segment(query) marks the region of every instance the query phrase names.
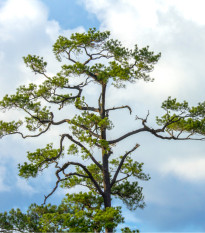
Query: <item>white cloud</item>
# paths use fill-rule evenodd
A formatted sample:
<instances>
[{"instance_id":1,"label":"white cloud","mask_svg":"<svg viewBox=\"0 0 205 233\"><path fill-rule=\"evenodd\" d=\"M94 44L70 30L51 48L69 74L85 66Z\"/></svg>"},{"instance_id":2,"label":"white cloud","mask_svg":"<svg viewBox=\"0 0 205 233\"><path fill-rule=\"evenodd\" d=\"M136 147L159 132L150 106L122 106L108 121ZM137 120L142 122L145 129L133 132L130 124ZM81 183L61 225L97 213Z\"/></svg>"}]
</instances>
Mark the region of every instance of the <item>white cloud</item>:
<instances>
[{"instance_id":1,"label":"white cloud","mask_svg":"<svg viewBox=\"0 0 205 233\"><path fill-rule=\"evenodd\" d=\"M38 23L39 21L41 22L46 20L47 16L47 10L46 8L40 1L36 0L18 0L18 2L14 0L9 0L4 2L3 6L1 6L0 15L0 20L2 24L8 24L12 25L13 23L17 21L17 24L13 25L13 27L17 26L19 24L21 28L23 27L25 23L34 22ZM41 11L38 11L40 7Z\"/></svg>"},{"instance_id":2,"label":"white cloud","mask_svg":"<svg viewBox=\"0 0 205 233\"><path fill-rule=\"evenodd\" d=\"M176 176L180 179L181 179L193 182L200 181L205 181L205 158L198 158L193 155L193 158L186 158L180 159L178 158L172 159L166 163L161 167L161 173L165 175L169 175L171 174Z\"/></svg>"},{"instance_id":3,"label":"white cloud","mask_svg":"<svg viewBox=\"0 0 205 233\"><path fill-rule=\"evenodd\" d=\"M38 191L31 186L28 182L28 181L22 178L18 177L17 176L17 181L16 186L20 191L27 194L27 195L31 195L38 192Z\"/></svg>"},{"instance_id":4,"label":"white cloud","mask_svg":"<svg viewBox=\"0 0 205 233\"><path fill-rule=\"evenodd\" d=\"M204 12L205 2L202 0L188 0L190 1L182 0L169 0L167 1L161 1L161 3L167 5L166 8L170 7L174 7L185 19L190 20L199 24L200 25L205 25L205 19Z\"/></svg>"},{"instance_id":5,"label":"white cloud","mask_svg":"<svg viewBox=\"0 0 205 233\"><path fill-rule=\"evenodd\" d=\"M52 52L52 45L60 34L70 37L71 33L78 31L79 32L85 31L83 27L75 28L71 30L62 30L57 21L52 20L48 20L48 12L46 7L40 0L22 0L18 1L12 0L8 0L3 2L0 6L0 68L1 73L0 78L1 85L0 88L0 96L3 97L6 93L11 94L15 93L15 89L20 85L26 85L31 82L37 83L38 84L45 80L39 76L34 76L30 69L27 68L23 62L22 57L28 54L34 54L45 57L45 59L48 63L48 74L52 76L59 70L59 65ZM61 131L59 129L55 129L49 132L50 134L45 137L35 138L24 140L19 136L14 136L3 138L0 142L2 150L0 157L5 159L11 158L20 163L25 160L26 151L33 151L37 147L44 147L46 144L56 140L59 146L59 135ZM22 118L23 111L9 111L5 113L0 111L0 119L3 120L10 121Z\"/></svg>"},{"instance_id":6,"label":"white cloud","mask_svg":"<svg viewBox=\"0 0 205 233\"><path fill-rule=\"evenodd\" d=\"M2 97L5 93L5 89L7 92L13 92L21 84L25 84L31 82L35 82L38 78L34 78L34 74L28 69L26 67L23 62L22 57L28 54L34 54L45 57L45 59L48 63L48 69L53 75L59 67L59 66L52 52L52 45L60 34L69 36L74 31L83 31L82 27L77 28L70 30L62 30L57 21L53 20L48 20L48 12L46 7L40 0L6 0L0 6L0 41L1 45L0 50L0 58L1 62L0 67L1 72L0 81L1 81L0 92Z\"/></svg>"},{"instance_id":7,"label":"white cloud","mask_svg":"<svg viewBox=\"0 0 205 233\"><path fill-rule=\"evenodd\" d=\"M195 104L199 101L202 101L204 91L202 87L205 85L204 75L204 65L203 63L205 51L204 39L205 35L205 28L202 26L203 22L202 18L200 26L198 20L201 10L198 15L198 8L203 9L204 4L203 1L171 1L151 0L147 1L131 0L120 0L116 1L112 0L97 1L91 0L82 1L88 10L96 15L100 21L102 30L110 30L113 37L122 41L125 46L131 47L136 43L141 47L150 45L150 50L156 51L154 53L162 52L162 57L151 75L156 80L151 84L141 82L129 87L129 94L125 98L130 99L130 95L134 99L140 99L150 101L150 99L154 99L156 106L160 106L161 101L165 99L170 95L178 98L190 100Z\"/></svg>"}]
</instances>

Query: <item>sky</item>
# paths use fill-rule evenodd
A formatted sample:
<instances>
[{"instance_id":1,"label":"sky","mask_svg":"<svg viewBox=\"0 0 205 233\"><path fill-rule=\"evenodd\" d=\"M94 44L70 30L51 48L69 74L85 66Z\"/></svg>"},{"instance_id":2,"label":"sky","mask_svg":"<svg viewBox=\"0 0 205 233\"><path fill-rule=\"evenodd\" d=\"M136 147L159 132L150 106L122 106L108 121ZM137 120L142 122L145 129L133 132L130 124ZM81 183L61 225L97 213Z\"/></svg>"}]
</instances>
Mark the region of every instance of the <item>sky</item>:
<instances>
[{"instance_id":1,"label":"sky","mask_svg":"<svg viewBox=\"0 0 205 233\"><path fill-rule=\"evenodd\" d=\"M151 83L138 82L120 90L109 87L108 96L111 103L116 106L129 104L134 110L133 116L125 121L123 117L129 117L125 112L115 117L116 129L115 134L121 134L133 129L135 115L145 117L149 109L150 114L149 123L153 124L155 117L163 113L160 107L162 102L169 96L175 97L180 101L186 100L192 105L205 101L205 71L205 17L204 12L205 4L203 0L147 0L143 1L135 0L17 0L0 0L0 98L9 93L14 93L16 88L20 85L39 81L24 65L22 58L28 54L34 54L42 56L48 61L48 71L53 75L59 67L52 53L52 45L59 35L69 36L74 32L83 32L95 26L99 30L110 30L113 38L118 39L126 46L132 48L136 43L140 47L148 46L156 53L161 52L162 56L151 76L156 80ZM125 225L133 229L137 227L143 232L205 232L205 142L199 141L167 141L159 139L147 134L143 134L131 137L121 145L123 149L130 148L137 142L141 145L134 156L138 162L144 162L144 171L150 174L151 180L143 183L146 206L144 210L129 211L123 205L123 213L125 217ZM50 191L56 181L51 170L46 171L44 175L27 181L18 177L17 163L23 163L26 159L26 152L45 145L49 141L58 137L60 131L52 131L48 138L28 140L23 140L16 136L3 137L0 141L0 212L18 207L25 211L30 204L35 202L39 204L43 202L44 195ZM59 190L48 200L52 203L59 203L65 193L65 190ZM10 120L19 117L21 113L0 113L0 120ZM86 93L91 96L97 93L95 89L91 89Z\"/></svg>"}]
</instances>

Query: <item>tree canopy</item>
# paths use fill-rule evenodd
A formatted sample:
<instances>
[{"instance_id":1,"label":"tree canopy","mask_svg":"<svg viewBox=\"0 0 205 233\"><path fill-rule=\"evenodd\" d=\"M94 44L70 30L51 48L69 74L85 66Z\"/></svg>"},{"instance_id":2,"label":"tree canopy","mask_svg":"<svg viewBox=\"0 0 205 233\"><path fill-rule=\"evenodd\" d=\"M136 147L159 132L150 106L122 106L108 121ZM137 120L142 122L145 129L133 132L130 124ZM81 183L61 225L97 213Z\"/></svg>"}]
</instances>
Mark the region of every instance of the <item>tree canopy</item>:
<instances>
[{"instance_id":1,"label":"tree canopy","mask_svg":"<svg viewBox=\"0 0 205 233\"><path fill-rule=\"evenodd\" d=\"M149 75L162 54L155 54L147 47L140 49L135 45L134 49L125 48L118 40L110 39L110 31L100 32L94 28L82 33L73 33L69 39L60 35L53 47L53 51L57 61L64 63L54 77L47 74L47 64L42 57L31 55L24 57L25 64L36 74L41 75L44 80L40 85L32 83L27 86L20 86L14 95L6 95L0 102L1 111L12 109L22 110L26 115L24 119L8 122L0 121L0 137L8 135L17 134L25 139L29 137L39 137L48 132L51 128L63 125L66 132L56 136L55 140L59 140L59 148L54 148L52 142L48 144L43 148L39 148L34 152L28 152L27 157L29 161L19 165L19 175L24 178L35 177L41 172L51 166L55 166L56 184L51 193L45 197L45 203L49 196L53 194L59 185L67 189L79 186L87 187L90 192L77 194L73 197L69 196L71 202L75 199L79 216L81 212L86 216L91 213L96 231L101 231L104 227L106 232L112 232L122 219L119 208L112 205L112 198L121 199L129 209L143 208L145 204L142 189L139 185L138 180L148 181L151 177L143 172L143 164L134 160L131 155L139 146L137 142L127 151L120 150L120 154L114 154L114 148L122 141L140 133L147 132L161 139L176 140L205 140L205 102L199 104L195 107L190 107L186 101L181 103L170 97L162 103L162 107L165 111L164 115L156 118L157 128L149 127L148 120L149 113L145 118L135 117L141 123L141 127L135 128L131 131L119 136L114 139L110 139L114 125L109 114L114 111L127 110L132 114L132 109L129 105L107 107L108 100L106 90L112 85L117 88L125 88L127 82L134 84L137 80L154 81ZM93 208L95 212L91 212L92 208L80 211L80 204L85 195L95 195L96 205L100 199L100 206ZM96 85L99 91L90 104L83 91L91 85ZM58 112L69 107L70 104L76 108L76 115L72 117L68 113L58 120L56 116ZM58 214L54 214L53 220L58 218ZM89 159L90 163L82 162ZM68 200L65 205L71 205Z\"/></svg>"},{"instance_id":2,"label":"tree canopy","mask_svg":"<svg viewBox=\"0 0 205 233\"><path fill-rule=\"evenodd\" d=\"M103 198L99 196L97 198L92 192L84 193L80 192L77 194L67 194L59 206L49 204L45 205L41 205L31 204L28 209L27 213L23 213L20 209L13 209L8 212L0 213L0 229L4 229L6 233L15 231L22 232L99 232L104 231L106 227L116 227L119 223L123 223L124 219L121 215L120 206L115 209L107 209L105 212L101 207L103 203ZM126 228L121 231L124 232L129 232Z\"/></svg>"}]
</instances>

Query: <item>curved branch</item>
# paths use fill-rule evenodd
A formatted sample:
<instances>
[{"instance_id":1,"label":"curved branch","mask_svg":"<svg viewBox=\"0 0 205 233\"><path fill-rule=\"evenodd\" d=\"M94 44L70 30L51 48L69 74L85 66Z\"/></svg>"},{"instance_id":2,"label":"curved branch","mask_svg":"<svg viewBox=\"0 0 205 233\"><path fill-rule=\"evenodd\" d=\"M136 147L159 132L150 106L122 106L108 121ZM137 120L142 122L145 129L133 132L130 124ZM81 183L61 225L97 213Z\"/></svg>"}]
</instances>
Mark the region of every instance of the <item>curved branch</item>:
<instances>
[{"instance_id":1,"label":"curved branch","mask_svg":"<svg viewBox=\"0 0 205 233\"><path fill-rule=\"evenodd\" d=\"M142 132L149 132L149 129L144 127L145 128L138 129L128 133L116 139L108 141L108 144L114 144L121 141L126 138L132 135Z\"/></svg>"},{"instance_id":2,"label":"curved branch","mask_svg":"<svg viewBox=\"0 0 205 233\"><path fill-rule=\"evenodd\" d=\"M89 171L86 166L82 165L81 163L75 162L68 162L68 164L80 166L87 174L91 180L98 191L103 197L104 195L104 193L101 188L98 184L97 182Z\"/></svg>"},{"instance_id":3,"label":"curved branch","mask_svg":"<svg viewBox=\"0 0 205 233\"><path fill-rule=\"evenodd\" d=\"M74 139L73 138L71 135L68 134L64 135L77 145L79 146L86 151L89 155L89 156L96 165L102 170L103 168L101 164L96 160L90 152L83 144L79 142Z\"/></svg>"},{"instance_id":4,"label":"curved branch","mask_svg":"<svg viewBox=\"0 0 205 233\"><path fill-rule=\"evenodd\" d=\"M65 170L69 165L73 165L81 167L86 173L89 176L83 176L90 179L93 183L96 188L101 195L104 196L104 194L101 188L98 184L97 182L89 171L86 166L85 166L80 163L76 162L68 162L66 163L62 166L62 167L57 170L55 174L56 174L57 179L56 184L52 191L53 192L51 192L46 196L45 197L43 205L44 204L45 204L47 199L55 192L58 187L58 186L60 182L68 179L68 177L67 177L63 179L60 178L59 174L60 172ZM75 173L72 174L77 174L81 176L81 174Z\"/></svg>"},{"instance_id":5,"label":"curved branch","mask_svg":"<svg viewBox=\"0 0 205 233\"><path fill-rule=\"evenodd\" d=\"M34 135L25 135L24 137L23 133L19 132L8 133L10 134L8 135L17 134L21 135L21 137L25 139L25 138L32 137L36 137L40 136L40 135L45 133L46 132L47 132L51 125L51 123L49 123L46 129L42 131L38 134Z\"/></svg>"},{"instance_id":6,"label":"curved branch","mask_svg":"<svg viewBox=\"0 0 205 233\"><path fill-rule=\"evenodd\" d=\"M59 178L56 182L56 184L52 191L53 192L51 192L47 195L48 196L44 195L44 200L43 205L46 204L46 201L56 190L58 188L59 182L66 180L68 178L62 179L61 180L59 176L58 175Z\"/></svg>"},{"instance_id":7,"label":"curved branch","mask_svg":"<svg viewBox=\"0 0 205 233\"><path fill-rule=\"evenodd\" d=\"M62 135L60 141L60 150L57 156L51 158L47 158L40 164L44 164L42 163L49 161L53 161L59 158L61 155L63 151L63 143L64 139L66 136L67 135Z\"/></svg>"},{"instance_id":8,"label":"curved branch","mask_svg":"<svg viewBox=\"0 0 205 233\"><path fill-rule=\"evenodd\" d=\"M60 168L56 171L55 175L56 174L57 179L56 184L52 191L46 196L45 196L43 205L44 204L45 204L47 199L55 192L58 187L59 183L68 179L69 176L73 176L74 175L79 176L85 178L89 178L89 176L86 176L75 172L66 174L64 171L70 164L68 163L65 164L61 167L59 167L57 162L56 161L56 166L54 167ZM62 170L63 174L67 177L62 179L61 179L59 175L59 174Z\"/></svg>"},{"instance_id":9,"label":"curved branch","mask_svg":"<svg viewBox=\"0 0 205 233\"><path fill-rule=\"evenodd\" d=\"M164 133L166 129L166 127L173 123L175 123L179 121L179 120L185 118L181 116L176 116L175 116L167 122L166 122L162 128L158 129L153 129L149 127L146 125L147 119L149 115L149 111L145 119L141 118L140 118L136 116L136 119L140 119L142 122L142 124L144 127L133 131L126 134L114 140L111 140L107 142L110 144L114 144L119 142L128 137L132 135L137 134L141 132L149 132L159 138L163 139L172 140L170 139L177 140L205 140L205 137L199 138L189 138L193 135L192 133L190 134L186 137L180 138L179 136L183 133L183 129L177 136L171 135L170 137L166 136L163 136L158 133ZM188 117L187 115L184 117ZM176 118L178 119L174 120ZM178 118L176 117L180 117Z\"/></svg>"}]
</instances>

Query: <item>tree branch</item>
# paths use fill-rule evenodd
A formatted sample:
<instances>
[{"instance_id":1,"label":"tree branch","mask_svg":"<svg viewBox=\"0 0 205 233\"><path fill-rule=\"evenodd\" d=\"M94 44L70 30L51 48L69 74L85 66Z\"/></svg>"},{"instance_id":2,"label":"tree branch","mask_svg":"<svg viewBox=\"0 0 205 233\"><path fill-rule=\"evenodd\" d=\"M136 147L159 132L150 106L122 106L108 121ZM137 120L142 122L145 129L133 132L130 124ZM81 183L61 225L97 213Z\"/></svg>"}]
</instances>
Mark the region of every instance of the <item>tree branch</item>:
<instances>
[{"instance_id":1,"label":"tree branch","mask_svg":"<svg viewBox=\"0 0 205 233\"><path fill-rule=\"evenodd\" d=\"M132 113L132 109L127 105L126 106L116 107L110 108L105 110L105 112L112 111L110 110L115 110L124 108L128 108L129 112L130 110L130 115Z\"/></svg>"},{"instance_id":2,"label":"tree branch","mask_svg":"<svg viewBox=\"0 0 205 233\"><path fill-rule=\"evenodd\" d=\"M76 175L77 176L85 178L89 178L89 176L86 176L75 172L66 174L63 169L63 174L67 177Z\"/></svg>"},{"instance_id":3,"label":"tree branch","mask_svg":"<svg viewBox=\"0 0 205 233\"><path fill-rule=\"evenodd\" d=\"M205 140L205 137L199 138L191 138L189 137L193 135L193 133L190 134L186 137L181 137L180 139L179 135L180 136L182 132L176 136L172 135L170 137L166 136L159 135L158 132L165 132L163 131L165 130L161 129L156 130L150 129L147 131L151 133L154 135L159 138L169 140L186 140L203 141Z\"/></svg>"},{"instance_id":4,"label":"tree branch","mask_svg":"<svg viewBox=\"0 0 205 233\"><path fill-rule=\"evenodd\" d=\"M77 145L79 146L87 152L89 156L96 165L102 170L103 168L101 164L96 160L90 152L83 144L79 142L74 139L73 138L71 135L68 134L64 135Z\"/></svg>"},{"instance_id":5,"label":"tree branch","mask_svg":"<svg viewBox=\"0 0 205 233\"><path fill-rule=\"evenodd\" d=\"M8 133L10 134L8 135L17 134L21 135L21 137L25 139L25 138L32 137L36 137L40 136L40 135L45 133L46 132L47 132L51 125L51 123L49 123L45 130L41 131L39 134L33 135L25 135L24 137L23 133L19 132Z\"/></svg>"},{"instance_id":6,"label":"tree branch","mask_svg":"<svg viewBox=\"0 0 205 233\"><path fill-rule=\"evenodd\" d=\"M83 106L76 106L77 109L82 110L86 110L95 112L99 112L99 109L97 108L86 106L87 107Z\"/></svg>"},{"instance_id":7,"label":"tree branch","mask_svg":"<svg viewBox=\"0 0 205 233\"><path fill-rule=\"evenodd\" d=\"M72 59L70 54L72 51L72 49L70 49L69 52L65 51L66 52L68 56L68 60L73 61L71 62L75 63L77 62L73 59Z\"/></svg>"},{"instance_id":8,"label":"tree branch","mask_svg":"<svg viewBox=\"0 0 205 233\"><path fill-rule=\"evenodd\" d=\"M54 193L57 188L59 184L59 182L63 181L68 179L68 177L67 177L63 179L60 178L59 174L60 172L65 170L69 165L73 165L81 167L85 172L88 176L85 177L88 178L93 182L93 183L96 188L101 195L104 196L104 193L101 188L98 184L97 182L89 171L86 166L82 165L81 163L75 162L68 162L66 163L65 163L62 167L57 170L55 174L56 174L57 179L56 184L52 191L53 192L51 192L46 196L45 197L43 205L44 204L45 204L47 199Z\"/></svg>"},{"instance_id":9,"label":"tree branch","mask_svg":"<svg viewBox=\"0 0 205 233\"><path fill-rule=\"evenodd\" d=\"M132 174L128 174L128 175L120 179L115 181L115 183L117 183L121 181L130 177L131 175Z\"/></svg>"},{"instance_id":10,"label":"tree branch","mask_svg":"<svg viewBox=\"0 0 205 233\"><path fill-rule=\"evenodd\" d=\"M139 129L138 129L128 133L116 139L108 141L108 144L114 144L121 141L126 138L132 135L142 132L149 132L148 128L144 128L146 127Z\"/></svg>"},{"instance_id":11,"label":"tree branch","mask_svg":"<svg viewBox=\"0 0 205 233\"><path fill-rule=\"evenodd\" d=\"M141 145L137 144L131 149L131 150L126 153L125 154L122 158L118 167L113 178L111 184L111 188L113 186L116 181L117 177L124 162L127 156L135 150Z\"/></svg>"}]
</instances>

